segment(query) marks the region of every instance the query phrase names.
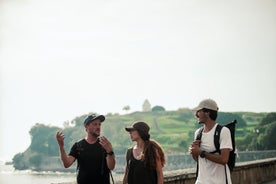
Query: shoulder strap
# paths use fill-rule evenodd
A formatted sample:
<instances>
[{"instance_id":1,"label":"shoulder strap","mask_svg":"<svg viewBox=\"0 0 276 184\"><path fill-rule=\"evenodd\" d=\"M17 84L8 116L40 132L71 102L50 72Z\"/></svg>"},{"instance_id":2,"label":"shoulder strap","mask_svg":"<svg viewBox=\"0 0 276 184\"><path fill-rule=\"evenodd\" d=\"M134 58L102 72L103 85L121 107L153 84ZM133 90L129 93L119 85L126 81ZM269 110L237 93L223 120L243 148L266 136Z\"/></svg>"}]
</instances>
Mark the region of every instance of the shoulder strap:
<instances>
[{"instance_id":1,"label":"shoulder strap","mask_svg":"<svg viewBox=\"0 0 276 184\"><path fill-rule=\"evenodd\" d=\"M218 124L215 130L214 137L214 144L216 149L215 153L216 152L220 153L220 145L219 141L220 139L220 135L222 127L220 124Z\"/></svg>"},{"instance_id":2,"label":"shoulder strap","mask_svg":"<svg viewBox=\"0 0 276 184\"><path fill-rule=\"evenodd\" d=\"M126 157L127 159L127 165L129 168L131 154L133 148L129 148L127 151Z\"/></svg>"},{"instance_id":3,"label":"shoulder strap","mask_svg":"<svg viewBox=\"0 0 276 184\"><path fill-rule=\"evenodd\" d=\"M80 151L81 152L83 148L82 147L82 143L81 145L82 140L80 140L77 142L76 143L77 154L80 155ZM77 158L77 167L76 169L78 172L79 168L79 162Z\"/></svg>"},{"instance_id":4,"label":"shoulder strap","mask_svg":"<svg viewBox=\"0 0 276 184\"><path fill-rule=\"evenodd\" d=\"M220 152L220 142L219 144L220 135L222 127L219 123L216 127L214 135L214 144L216 149L217 150L211 153ZM202 133L204 128L202 127L201 127L198 132L197 137L196 135L196 140L201 140L202 136Z\"/></svg>"},{"instance_id":5,"label":"shoulder strap","mask_svg":"<svg viewBox=\"0 0 276 184\"><path fill-rule=\"evenodd\" d=\"M128 181L128 177L130 166L130 160L131 162L130 158L131 160L130 156L131 158L131 153L133 148L131 147L132 148L128 148L126 156L127 164L126 162L127 166L128 172L127 170L125 181Z\"/></svg>"},{"instance_id":6,"label":"shoulder strap","mask_svg":"<svg viewBox=\"0 0 276 184\"><path fill-rule=\"evenodd\" d=\"M202 134L204 127L201 127L198 132L197 137L196 135L196 140L201 140L202 136Z\"/></svg>"},{"instance_id":7,"label":"shoulder strap","mask_svg":"<svg viewBox=\"0 0 276 184\"><path fill-rule=\"evenodd\" d=\"M197 135L196 136L196 140L201 140L202 136L202 133L204 129L204 127L201 127L199 130ZM199 165L197 161L196 175L196 179L198 176Z\"/></svg>"}]
</instances>

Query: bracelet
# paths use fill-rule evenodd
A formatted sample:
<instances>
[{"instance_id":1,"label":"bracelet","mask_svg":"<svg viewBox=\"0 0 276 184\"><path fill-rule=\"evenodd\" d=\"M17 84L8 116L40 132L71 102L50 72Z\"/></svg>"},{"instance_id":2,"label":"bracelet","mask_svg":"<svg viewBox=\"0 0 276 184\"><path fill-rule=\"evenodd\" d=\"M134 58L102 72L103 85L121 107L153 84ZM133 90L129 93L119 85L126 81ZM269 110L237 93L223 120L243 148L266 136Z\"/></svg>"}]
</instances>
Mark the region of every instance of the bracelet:
<instances>
[{"instance_id":1,"label":"bracelet","mask_svg":"<svg viewBox=\"0 0 276 184\"><path fill-rule=\"evenodd\" d=\"M112 151L108 152L106 154L111 156L114 155L114 152Z\"/></svg>"}]
</instances>

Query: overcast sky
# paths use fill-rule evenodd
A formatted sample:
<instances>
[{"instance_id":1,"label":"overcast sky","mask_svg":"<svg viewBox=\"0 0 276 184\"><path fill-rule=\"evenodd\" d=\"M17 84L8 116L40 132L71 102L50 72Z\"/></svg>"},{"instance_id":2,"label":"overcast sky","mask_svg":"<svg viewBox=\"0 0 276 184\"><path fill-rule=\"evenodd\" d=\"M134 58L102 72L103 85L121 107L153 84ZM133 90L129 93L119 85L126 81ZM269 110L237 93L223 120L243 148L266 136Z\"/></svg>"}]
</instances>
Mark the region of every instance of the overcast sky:
<instances>
[{"instance_id":1,"label":"overcast sky","mask_svg":"<svg viewBox=\"0 0 276 184\"><path fill-rule=\"evenodd\" d=\"M0 128L0 160L11 160L16 153L25 151L30 143L29 129L37 122L55 126L62 126L63 122L77 116L91 112L106 113L123 113L122 108L128 104L133 112L141 110L144 100L148 99L152 106L161 105L170 111L183 107L193 108L202 98L214 98L222 111L242 111L267 112L276 111L276 0L237 0L231 1L141 0L137 1L121 0L82 0L78 1L68 0L0 0Z\"/></svg>"}]
</instances>

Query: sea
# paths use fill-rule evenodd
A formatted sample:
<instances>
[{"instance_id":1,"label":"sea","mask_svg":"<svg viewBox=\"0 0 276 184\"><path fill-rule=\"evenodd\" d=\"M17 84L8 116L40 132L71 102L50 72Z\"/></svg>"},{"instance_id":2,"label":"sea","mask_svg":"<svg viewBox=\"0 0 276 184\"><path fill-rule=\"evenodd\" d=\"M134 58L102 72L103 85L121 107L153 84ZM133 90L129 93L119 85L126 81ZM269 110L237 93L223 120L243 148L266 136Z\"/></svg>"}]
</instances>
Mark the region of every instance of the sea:
<instances>
[{"instance_id":1,"label":"sea","mask_svg":"<svg viewBox=\"0 0 276 184\"><path fill-rule=\"evenodd\" d=\"M74 183L76 180L76 173L64 172L52 172L48 171L38 172L29 170L19 171L14 169L12 165L5 165L0 163L0 184L14 184L18 183L23 184L63 184ZM112 173L115 183L117 183L122 180L124 174L120 174Z\"/></svg>"},{"instance_id":2,"label":"sea","mask_svg":"<svg viewBox=\"0 0 276 184\"><path fill-rule=\"evenodd\" d=\"M20 171L14 170L13 166L11 165L0 165L0 184L14 184L18 183L23 184L57 184L69 182L74 182L76 179L75 173L52 172L38 172L26 170L27 171Z\"/></svg>"}]
</instances>

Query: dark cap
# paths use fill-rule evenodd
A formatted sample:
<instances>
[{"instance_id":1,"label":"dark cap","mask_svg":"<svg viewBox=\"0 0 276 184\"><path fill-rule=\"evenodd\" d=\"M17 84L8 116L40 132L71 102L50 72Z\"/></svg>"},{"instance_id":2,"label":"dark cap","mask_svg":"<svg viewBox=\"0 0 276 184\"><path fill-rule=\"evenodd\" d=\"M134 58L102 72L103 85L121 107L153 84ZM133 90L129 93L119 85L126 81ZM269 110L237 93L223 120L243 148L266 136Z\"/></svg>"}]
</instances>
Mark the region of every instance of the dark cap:
<instances>
[{"instance_id":1,"label":"dark cap","mask_svg":"<svg viewBox=\"0 0 276 184\"><path fill-rule=\"evenodd\" d=\"M98 119L102 122L105 120L105 116L102 115L92 114L88 116L87 117L84 122L84 125L88 124L92 121Z\"/></svg>"},{"instance_id":2,"label":"dark cap","mask_svg":"<svg viewBox=\"0 0 276 184\"><path fill-rule=\"evenodd\" d=\"M129 132L135 130L137 130L139 134L143 140L149 140L150 136L149 132L150 128L145 122L137 121L139 122L134 122L132 126L128 127L125 128L125 130Z\"/></svg>"}]
</instances>

